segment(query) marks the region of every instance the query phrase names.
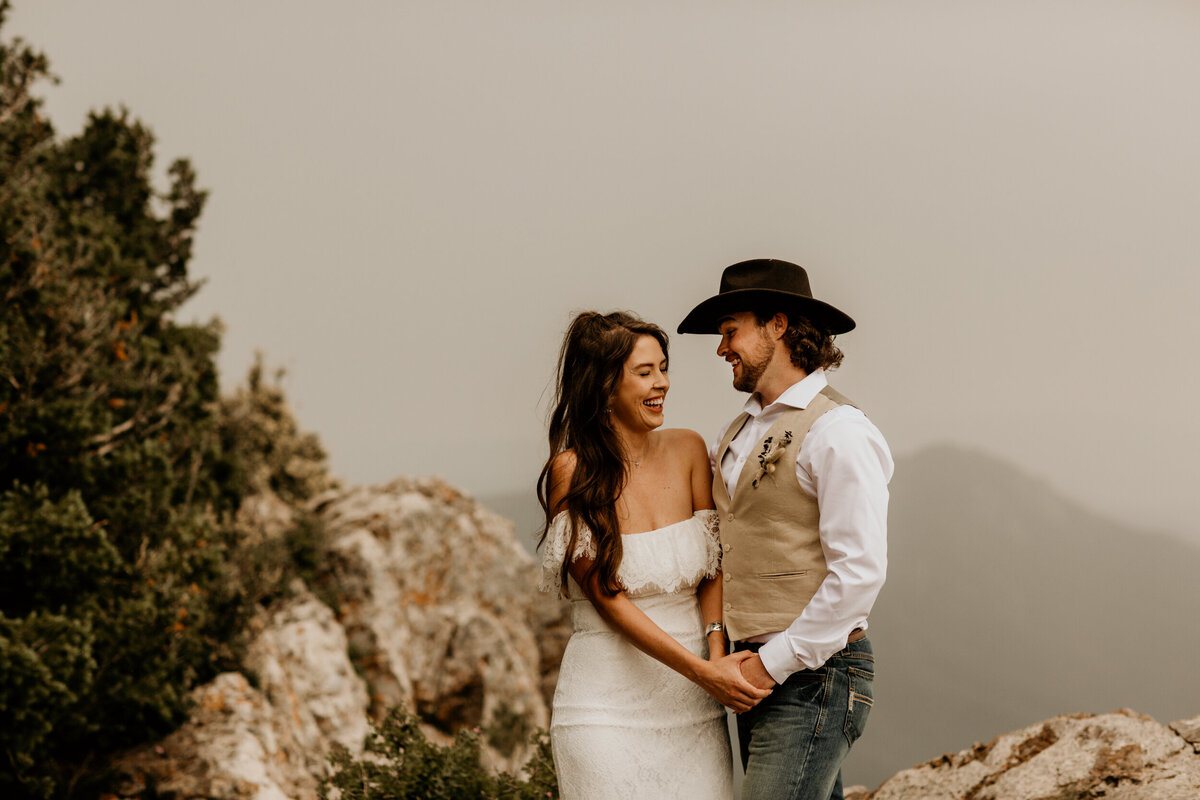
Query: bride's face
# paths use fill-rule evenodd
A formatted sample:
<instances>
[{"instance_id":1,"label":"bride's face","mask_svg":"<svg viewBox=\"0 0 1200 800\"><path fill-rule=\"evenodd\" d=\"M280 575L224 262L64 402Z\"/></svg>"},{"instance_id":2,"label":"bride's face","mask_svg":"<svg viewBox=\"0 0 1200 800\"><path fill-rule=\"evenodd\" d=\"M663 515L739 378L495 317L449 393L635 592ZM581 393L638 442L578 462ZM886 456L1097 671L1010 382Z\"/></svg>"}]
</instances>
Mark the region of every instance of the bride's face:
<instances>
[{"instance_id":1,"label":"bride's face","mask_svg":"<svg viewBox=\"0 0 1200 800\"><path fill-rule=\"evenodd\" d=\"M665 397L670 385L667 373L668 361L658 341L653 336L643 335L636 342L622 369L621 379L611 403L613 422L633 430L652 430L662 425L664 420L663 410Z\"/></svg>"}]
</instances>

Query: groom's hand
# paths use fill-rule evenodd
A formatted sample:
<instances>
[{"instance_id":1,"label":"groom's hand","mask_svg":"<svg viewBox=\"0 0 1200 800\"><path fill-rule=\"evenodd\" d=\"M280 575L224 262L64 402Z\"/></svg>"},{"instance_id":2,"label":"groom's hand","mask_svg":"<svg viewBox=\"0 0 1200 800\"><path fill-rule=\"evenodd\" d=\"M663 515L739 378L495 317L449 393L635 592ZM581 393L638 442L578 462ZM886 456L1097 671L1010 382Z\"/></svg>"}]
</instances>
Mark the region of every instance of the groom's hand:
<instances>
[{"instance_id":1,"label":"groom's hand","mask_svg":"<svg viewBox=\"0 0 1200 800\"><path fill-rule=\"evenodd\" d=\"M749 683L760 689L771 690L777 683L766 670L758 654L754 653L751 657L744 660L739 665L742 674Z\"/></svg>"},{"instance_id":2,"label":"groom's hand","mask_svg":"<svg viewBox=\"0 0 1200 800\"><path fill-rule=\"evenodd\" d=\"M769 689L760 688L752 684L743 674L741 665L754 654L743 651L719 658L709 662L710 668L698 683L716 700L737 713L748 711L771 693Z\"/></svg>"}]
</instances>

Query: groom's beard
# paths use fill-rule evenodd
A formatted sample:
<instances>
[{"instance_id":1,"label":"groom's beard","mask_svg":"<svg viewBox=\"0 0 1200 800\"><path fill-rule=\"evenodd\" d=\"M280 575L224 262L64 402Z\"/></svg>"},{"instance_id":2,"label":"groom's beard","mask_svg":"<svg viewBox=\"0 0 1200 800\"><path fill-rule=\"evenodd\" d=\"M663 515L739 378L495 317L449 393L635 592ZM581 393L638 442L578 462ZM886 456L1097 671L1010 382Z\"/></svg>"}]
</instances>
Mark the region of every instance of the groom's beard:
<instances>
[{"instance_id":1,"label":"groom's beard","mask_svg":"<svg viewBox=\"0 0 1200 800\"><path fill-rule=\"evenodd\" d=\"M733 385L736 390L749 393L755 391L758 382L772 361L774 354L774 348L771 342L764 336L755 355L755 360L751 360L747 354L741 354L741 368L740 375L734 377Z\"/></svg>"}]
</instances>

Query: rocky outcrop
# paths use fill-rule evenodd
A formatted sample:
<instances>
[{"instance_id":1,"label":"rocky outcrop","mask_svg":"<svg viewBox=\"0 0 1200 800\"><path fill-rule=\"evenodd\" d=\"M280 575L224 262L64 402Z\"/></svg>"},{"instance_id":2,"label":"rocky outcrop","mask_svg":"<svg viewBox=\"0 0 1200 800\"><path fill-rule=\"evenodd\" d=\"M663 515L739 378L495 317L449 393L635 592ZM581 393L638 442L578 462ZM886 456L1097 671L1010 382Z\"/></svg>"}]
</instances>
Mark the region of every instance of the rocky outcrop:
<instances>
[{"instance_id":1,"label":"rocky outcrop","mask_svg":"<svg viewBox=\"0 0 1200 800\"><path fill-rule=\"evenodd\" d=\"M564 602L537 592L537 570L531 558L515 541L512 525L443 482L432 479L329 491L310 505L326 526L327 552L318 594L333 601L337 613L297 580L288 597L255 620L246 673L225 673L193 692L195 710L186 724L162 742L124 754L112 764L125 777L119 795L270 800L314 798L330 752L338 746L360 753L369 722L398 706L421 716L427 736L447 739L461 727L482 728L491 765L512 771L522 765L529 732L548 723L548 697L570 626ZM245 503L237 524L265 538L284 535L291 515L286 505L266 495Z\"/></svg>"},{"instance_id":2,"label":"rocky outcrop","mask_svg":"<svg viewBox=\"0 0 1200 800\"><path fill-rule=\"evenodd\" d=\"M315 797L318 781L332 747L338 744L358 753L368 730L366 686L349 661L346 636L329 608L314 597L302 583L296 583L289 598L258 622L263 626L250 648L248 675L227 672L193 691L194 710L187 723L160 743L136 749L117 760L113 766L126 777L119 795L132 798L143 795L264 800Z\"/></svg>"},{"instance_id":3,"label":"rocky outcrop","mask_svg":"<svg viewBox=\"0 0 1200 800\"><path fill-rule=\"evenodd\" d=\"M1197 800L1200 796L1200 717L1163 726L1147 716L1124 710L1104 715L1062 715L954 754L949 754L895 775L872 793L859 788L847 794L847 800L1080 800L1088 797L1110 800Z\"/></svg>"},{"instance_id":4,"label":"rocky outcrop","mask_svg":"<svg viewBox=\"0 0 1200 800\"><path fill-rule=\"evenodd\" d=\"M531 558L515 540L512 523L490 512L442 481L401 479L383 488L358 488L327 494L314 503L331 534L330 568L342 622L359 665L371 688L371 714L378 717L397 704L414 710L427 725L427 735L450 735L463 726L484 728L493 765L510 770L524 761L527 732L548 725L548 705L544 693L543 668L559 660L569 625L563 604L536 591L537 571Z\"/></svg>"},{"instance_id":5,"label":"rocky outcrop","mask_svg":"<svg viewBox=\"0 0 1200 800\"><path fill-rule=\"evenodd\" d=\"M256 619L245 674L225 673L193 692L195 710L188 722L164 741L126 753L112 765L126 777L118 792L122 797L165 796L243 800L312 800L334 746L360 752L369 721L398 705L421 716L427 736L447 738L462 727L482 728L491 764L511 771L523 762L528 731L548 723L548 699L570 628L565 603L536 591L537 567L515 540L512 525L439 480L402 480L385 486L328 491L310 507L324 522L329 539L319 595L334 602L336 613L301 582L293 583L289 596ZM1110 714L1060 716L899 773L872 792L860 787L847 790L847 800L1197 800L1200 796L1200 717L1163 726L1130 710ZM289 507L268 496L246 503L238 524L266 538L284 535L290 523Z\"/></svg>"}]
</instances>

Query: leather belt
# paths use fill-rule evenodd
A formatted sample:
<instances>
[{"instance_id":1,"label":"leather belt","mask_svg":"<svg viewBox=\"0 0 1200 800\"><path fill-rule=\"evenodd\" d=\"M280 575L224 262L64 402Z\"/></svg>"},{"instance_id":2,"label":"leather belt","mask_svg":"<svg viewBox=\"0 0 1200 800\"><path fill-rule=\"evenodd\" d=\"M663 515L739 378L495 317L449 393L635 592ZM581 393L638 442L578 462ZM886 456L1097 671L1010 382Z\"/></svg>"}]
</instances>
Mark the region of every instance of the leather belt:
<instances>
[{"instance_id":1,"label":"leather belt","mask_svg":"<svg viewBox=\"0 0 1200 800\"><path fill-rule=\"evenodd\" d=\"M748 650L752 652L758 652L764 643L756 642L738 641L733 643L733 651L738 652ZM866 637L866 630L861 628L856 628L848 635L847 644L853 643L861 640Z\"/></svg>"}]
</instances>

